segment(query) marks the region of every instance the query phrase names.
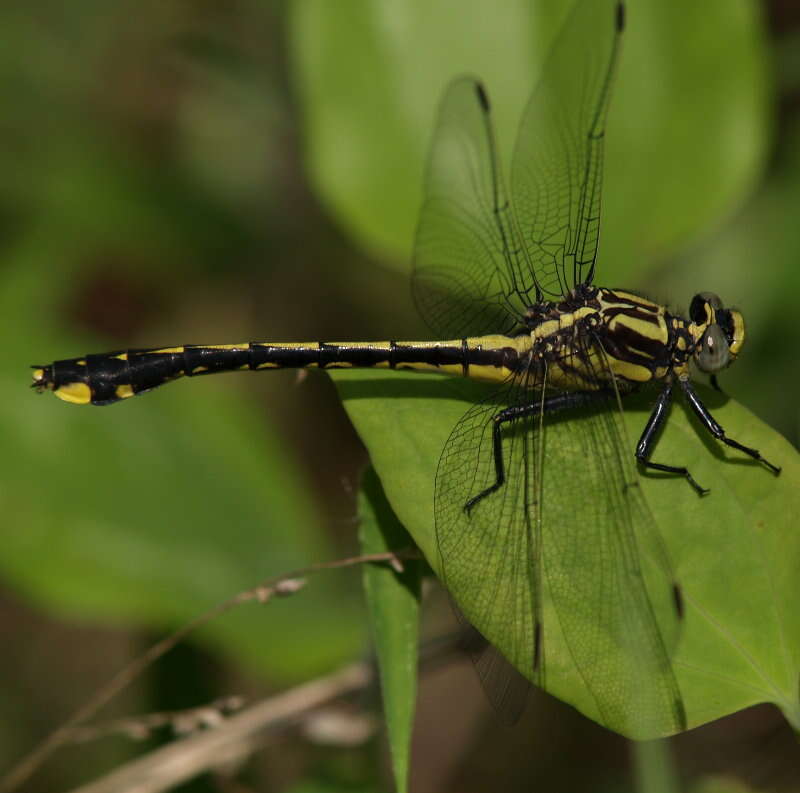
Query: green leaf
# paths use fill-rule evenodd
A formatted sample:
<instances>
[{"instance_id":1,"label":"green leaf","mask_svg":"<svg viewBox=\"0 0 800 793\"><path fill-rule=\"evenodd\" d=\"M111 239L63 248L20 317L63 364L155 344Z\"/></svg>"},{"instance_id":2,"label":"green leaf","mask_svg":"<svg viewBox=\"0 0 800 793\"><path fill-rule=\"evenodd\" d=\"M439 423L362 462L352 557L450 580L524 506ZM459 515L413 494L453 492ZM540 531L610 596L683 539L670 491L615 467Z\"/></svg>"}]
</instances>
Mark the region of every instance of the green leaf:
<instances>
[{"instance_id":1,"label":"green leaf","mask_svg":"<svg viewBox=\"0 0 800 793\"><path fill-rule=\"evenodd\" d=\"M419 599L420 595L420 562L416 560L404 561L404 572L398 573L385 564L366 565L362 571L373 635L379 662L384 709L388 730L396 789L401 793L407 791L411 736L416 696ZM362 554L372 554L413 548L413 541L393 513L373 470L369 469L364 480L360 502L360 537Z\"/></svg>"},{"instance_id":2,"label":"green leaf","mask_svg":"<svg viewBox=\"0 0 800 793\"><path fill-rule=\"evenodd\" d=\"M320 0L293 4L290 29L293 64L305 119L307 163L317 190L342 225L363 245L407 268L422 194L423 173L436 108L445 86L455 77L469 72L481 78L489 89L506 173L517 124L546 52L569 9L569 3L505 2L502 13L491 13L481 0L418 0L390 5L373 0L353 0L343 6ZM630 2L620 70L609 118L604 221L619 230L610 245L603 236L604 273L611 285L630 283L633 269L641 278L641 259L665 254L729 213L751 186L763 166L768 135L769 104L765 31L754 0L712 0L701 5L685 0L665 4L654 0Z\"/></svg>"},{"instance_id":3,"label":"green leaf","mask_svg":"<svg viewBox=\"0 0 800 793\"><path fill-rule=\"evenodd\" d=\"M680 405L675 405L653 459L689 465L695 478L712 493L700 499L681 477L642 476L644 491L667 547L686 602L686 616L674 667L692 727L760 702L775 702L795 727L800 725L798 682L800 675L800 613L793 607L800 597L800 578L796 574L796 561L800 556L800 536L792 519L800 510L800 457L791 445L736 402L702 387L698 391L730 437L760 449L766 458L784 468L780 477L713 440ZM350 415L369 451L391 505L435 569L439 563L434 532L433 489L438 456L452 428L470 404L452 382L436 376L373 372L340 372L335 379ZM547 690L596 719L595 707L566 653L549 654ZM649 414L652 398L647 394L625 400L628 439L637 439ZM497 625L486 636L502 647L506 639ZM582 432L580 415L569 421L575 432ZM470 389L474 399L486 391L477 386Z\"/></svg>"}]
</instances>

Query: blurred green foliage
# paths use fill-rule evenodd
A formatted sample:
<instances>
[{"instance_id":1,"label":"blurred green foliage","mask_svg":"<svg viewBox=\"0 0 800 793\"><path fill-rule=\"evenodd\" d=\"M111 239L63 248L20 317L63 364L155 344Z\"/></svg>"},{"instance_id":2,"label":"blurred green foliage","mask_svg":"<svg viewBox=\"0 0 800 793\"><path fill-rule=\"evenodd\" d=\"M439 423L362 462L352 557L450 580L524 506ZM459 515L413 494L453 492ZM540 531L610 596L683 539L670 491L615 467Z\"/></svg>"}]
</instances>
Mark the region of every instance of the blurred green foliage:
<instances>
[{"instance_id":1,"label":"blurred green foliage","mask_svg":"<svg viewBox=\"0 0 800 793\"><path fill-rule=\"evenodd\" d=\"M355 547L354 505L341 483L353 480L364 459L321 377L298 385L287 372L264 378L216 378L180 384L109 410L79 409L24 391L27 365L104 349L184 342L411 336L420 330L404 291L424 165L437 99L450 77L471 70L488 82L505 152L542 55L567 9L564 3L509 3L501 16L485 3L258 3L56 2L11 0L0 9L0 85L6 110L0 123L1 320L7 345L0 367L4 453L0 465L3 523L0 569L7 592L71 621L168 629L261 579ZM799 327L794 320L800 240L794 211L800 200L800 123L790 102L778 118L775 98L798 91L792 58L781 58L781 31L767 36L762 6L741 0L696 4L630 0L630 22L610 121L600 271L605 282L636 286L678 307L700 289L712 289L747 312L749 345L722 385L796 444ZM253 606L211 625L202 645L239 662L273 686L316 673L359 652L365 632L353 578L316 577L304 593L263 610ZM8 643L19 647L4 663L1 687L10 711L0 727L0 764L25 750L60 708L31 709L31 695L12 675L31 665L23 650L26 627L19 616L7 620ZM308 782L304 789L373 789L364 770L342 782ZM295 778L276 759L264 775L282 790ZM39 640L66 660L71 648L51 632ZM431 488L421 466L407 487ZM420 456L428 467L435 439L426 436ZM39 699L49 690L46 674L38 676Z\"/></svg>"},{"instance_id":2,"label":"blurred green foliage","mask_svg":"<svg viewBox=\"0 0 800 793\"><path fill-rule=\"evenodd\" d=\"M171 268L175 233L153 207L146 206L152 187L137 198L129 182L164 178L156 166L142 176L123 150L118 154L120 167L110 171L90 143L83 163L69 150L45 195L41 217L34 214L5 252L2 323L10 343L4 360L9 369L2 382L9 408L3 416L9 465L4 477L4 512L18 521L5 537L2 564L6 578L34 599L56 608L109 619L129 618L163 626L180 622L261 579L331 556L331 549L322 531L318 509L305 493L291 458L251 400L224 397L224 389L211 387L188 399L178 388L158 402L154 411L136 402L124 413L69 411L57 400L20 399L20 372L41 357L109 344L96 334L82 333L65 311L65 301L76 301L81 277L93 277L94 257L108 256L110 275L117 275L111 245L127 258L150 260L157 280L162 272L170 290L180 291L180 277ZM270 669L285 680L296 680L350 656L359 644L353 601L323 580L310 595L275 611L273 627L264 629L273 615L244 610L207 628L217 642L247 658L254 669ZM56 202L72 211L73 223L49 203L62 190ZM276 635L288 653L274 652ZM119 223L122 238L108 241ZM190 239L196 218L183 231ZM110 276L103 268L97 277L102 281Z\"/></svg>"},{"instance_id":3,"label":"blurred green foliage","mask_svg":"<svg viewBox=\"0 0 800 793\"><path fill-rule=\"evenodd\" d=\"M421 194L424 166L436 108L444 86L459 74L478 74L489 90L503 161L509 163L518 121L542 62L572 3L505 3L503 13L487 13L486 3L443 0L433 4L420 0L390 7L367 0L349 2L350 15L324 0L295 3L292 29L298 85L303 95L308 157L317 189L359 241L408 269ZM762 168L767 143L769 90L763 24L755 5L747 0L715 0L700 7L689 2L661 3L652 0L629 3L619 80L614 92L608 135L603 227L603 276L609 284L645 281L653 256L665 256L716 222L741 201Z\"/></svg>"}]
</instances>

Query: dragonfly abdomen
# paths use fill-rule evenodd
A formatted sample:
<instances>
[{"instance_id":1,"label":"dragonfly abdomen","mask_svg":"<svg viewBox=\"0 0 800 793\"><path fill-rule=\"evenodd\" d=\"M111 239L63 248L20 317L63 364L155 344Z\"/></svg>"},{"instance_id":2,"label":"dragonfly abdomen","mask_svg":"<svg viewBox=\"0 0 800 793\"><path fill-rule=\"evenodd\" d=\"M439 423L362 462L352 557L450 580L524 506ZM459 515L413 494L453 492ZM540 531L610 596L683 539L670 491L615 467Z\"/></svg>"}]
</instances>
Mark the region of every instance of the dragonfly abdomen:
<instances>
[{"instance_id":1,"label":"dragonfly abdomen","mask_svg":"<svg viewBox=\"0 0 800 793\"><path fill-rule=\"evenodd\" d=\"M57 361L47 366L35 367L33 386L39 390L51 390L60 398L71 403L105 405L125 399L181 377L232 371L292 368L388 368L441 373L497 382L505 380L518 366L522 355L530 345L529 339L501 336L485 336L457 340L417 342L412 341L271 343L259 342L228 345L196 345L121 351Z\"/></svg>"}]
</instances>

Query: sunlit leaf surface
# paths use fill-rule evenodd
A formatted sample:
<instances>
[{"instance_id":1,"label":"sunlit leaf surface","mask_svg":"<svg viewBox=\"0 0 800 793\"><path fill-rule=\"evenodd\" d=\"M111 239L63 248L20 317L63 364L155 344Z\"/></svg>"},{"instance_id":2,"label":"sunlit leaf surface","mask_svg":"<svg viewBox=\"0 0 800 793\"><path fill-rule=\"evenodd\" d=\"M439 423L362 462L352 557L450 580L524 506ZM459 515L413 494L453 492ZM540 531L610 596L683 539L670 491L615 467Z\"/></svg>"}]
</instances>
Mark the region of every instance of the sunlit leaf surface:
<instances>
[{"instance_id":1,"label":"sunlit leaf surface","mask_svg":"<svg viewBox=\"0 0 800 793\"><path fill-rule=\"evenodd\" d=\"M800 538L792 520L800 507L800 463L796 450L738 403L702 389L703 397L731 437L759 448L767 458L784 467L779 477L726 449L722 449L676 405L657 448L657 459L689 464L694 475L712 493L700 499L682 479L652 476L642 477L645 494L667 546L687 603L685 622L674 664L691 727L759 702L775 702L795 725L800 724L797 682L800 671L800 617L792 605L800 595L800 578L796 575ZM415 375L352 372L335 376L351 417L369 449L391 504L434 566L437 562L433 515L433 486L438 456L453 425L469 406L445 379ZM556 646L550 650L547 689L591 716L596 716L591 698L586 695L567 651ZM629 438L638 438L649 411L648 394L627 403L625 415ZM581 433L581 417L564 425ZM506 638L488 634L501 648ZM566 528L571 518L567 511L562 518Z\"/></svg>"}]
</instances>

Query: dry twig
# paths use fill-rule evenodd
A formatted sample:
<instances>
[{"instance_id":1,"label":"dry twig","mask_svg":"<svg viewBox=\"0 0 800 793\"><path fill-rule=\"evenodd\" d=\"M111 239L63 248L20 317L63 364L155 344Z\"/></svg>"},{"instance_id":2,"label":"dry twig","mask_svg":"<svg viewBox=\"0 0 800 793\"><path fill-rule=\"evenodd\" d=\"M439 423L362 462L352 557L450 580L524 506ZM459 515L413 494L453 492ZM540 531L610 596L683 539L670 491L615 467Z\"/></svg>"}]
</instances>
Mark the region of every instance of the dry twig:
<instances>
[{"instance_id":1,"label":"dry twig","mask_svg":"<svg viewBox=\"0 0 800 793\"><path fill-rule=\"evenodd\" d=\"M150 665L180 642L190 633L214 619L245 603L252 602L266 603L274 597L289 596L297 592L305 586L307 576L316 572L378 562L389 563L395 570L402 570L402 560L420 557L417 551L390 552L358 556L316 564L261 583L252 588L239 593L192 620L169 636L153 645L148 650L125 667L97 690L89 700L27 755L0 780L0 793L9 793L21 785L56 749L72 740L75 730L91 718L115 696L135 679ZM312 686L325 680L308 683Z\"/></svg>"}]
</instances>

